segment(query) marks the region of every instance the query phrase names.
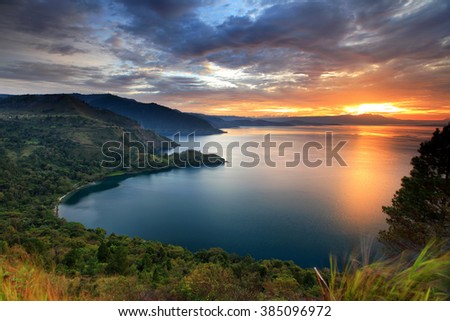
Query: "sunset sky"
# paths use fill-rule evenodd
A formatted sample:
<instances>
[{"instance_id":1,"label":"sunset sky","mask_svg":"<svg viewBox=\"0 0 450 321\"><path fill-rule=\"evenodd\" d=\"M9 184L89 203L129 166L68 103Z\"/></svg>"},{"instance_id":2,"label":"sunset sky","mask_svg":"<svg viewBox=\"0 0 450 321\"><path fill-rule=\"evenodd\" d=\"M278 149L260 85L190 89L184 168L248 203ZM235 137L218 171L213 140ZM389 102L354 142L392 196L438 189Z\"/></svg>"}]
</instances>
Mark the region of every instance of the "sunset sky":
<instances>
[{"instance_id":1,"label":"sunset sky","mask_svg":"<svg viewBox=\"0 0 450 321\"><path fill-rule=\"evenodd\" d=\"M108 92L146 102L154 102L184 111L223 115L280 116L295 116L382 113L401 118L441 119L450 117L450 1L446 0L332 0L328 1L246 0L237 1L205 0L108 0L50 1L0 0L0 93L6 94L79 92L84 93L99 93Z\"/></svg>"}]
</instances>

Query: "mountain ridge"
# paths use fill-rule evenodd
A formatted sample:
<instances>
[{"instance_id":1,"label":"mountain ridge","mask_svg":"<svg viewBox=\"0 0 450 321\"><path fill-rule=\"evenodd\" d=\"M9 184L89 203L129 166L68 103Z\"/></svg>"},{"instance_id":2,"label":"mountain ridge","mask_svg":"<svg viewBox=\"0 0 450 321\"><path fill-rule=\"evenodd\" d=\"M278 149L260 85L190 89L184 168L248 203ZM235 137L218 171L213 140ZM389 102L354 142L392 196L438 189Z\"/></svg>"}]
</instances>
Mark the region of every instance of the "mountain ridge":
<instances>
[{"instance_id":1,"label":"mountain ridge","mask_svg":"<svg viewBox=\"0 0 450 321\"><path fill-rule=\"evenodd\" d=\"M195 115L208 121L217 128L235 128L243 126L256 127L283 126L327 126L350 125L376 125L380 126L387 125L405 125L428 126L442 126L450 122L450 118L442 120L406 120L375 114L368 114L354 115L348 114L344 115L322 116L301 116L279 117L252 117L221 115L211 115L196 113Z\"/></svg>"},{"instance_id":2,"label":"mountain ridge","mask_svg":"<svg viewBox=\"0 0 450 321\"><path fill-rule=\"evenodd\" d=\"M91 94L87 95L74 93L72 95L86 102L92 106L99 109L106 109L118 114L131 118L139 122L142 127L152 130L163 135L173 135L179 132L183 135L194 132L198 135L220 134L222 131L214 127L207 121L187 113L154 103L143 103L129 98L125 98L110 94Z\"/></svg>"},{"instance_id":3,"label":"mountain ridge","mask_svg":"<svg viewBox=\"0 0 450 321\"><path fill-rule=\"evenodd\" d=\"M170 136L178 132L183 135L194 132L198 135L206 135L223 133L221 129L242 127L300 126L367 125L407 125L430 126L441 126L450 122L450 118L439 120L407 120L375 114L350 115L352 114L324 116L300 116L278 117L252 117L228 115L211 115L200 113L194 113L184 112L155 103L145 103L129 98L122 97L108 93L104 94L87 94L73 93L59 95L70 95L79 99L99 110L108 110L136 121L143 127L164 135ZM0 100L8 99L19 95L0 94ZM32 96L46 96L37 94Z\"/></svg>"},{"instance_id":4,"label":"mountain ridge","mask_svg":"<svg viewBox=\"0 0 450 321\"><path fill-rule=\"evenodd\" d=\"M161 142L171 140L152 131L144 129L135 121L129 118L114 113L108 110L100 110L93 107L81 100L71 95L65 94L50 94L48 95L16 95L2 99L0 99L0 118L8 119L27 120L33 120L38 123L46 124L54 126L55 135L60 134L69 138L75 142L86 146L93 150L97 149L104 143L111 140L116 140L121 141L123 132L132 132L135 139L145 143L146 142L153 141L156 147L161 146ZM68 132L61 131L62 129L72 129ZM75 130L72 126L77 126Z\"/></svg>"},{"instance_id":5,"label":"mountain ridge","mask_svg":"<svg viewBox=\"0 0 450 321\"><path fill-rule=\"evenodd\" d=\"M324 124L333 125L401 125L436 126L442 126L447 120L405 120L392 117L387 117L383 115L373 114L365 114L357 115L345 114L347 115L325 116L306 116L284 117L268 117L263 119L276 122L287 122L291 123L306 122L314 123L324 125Z\"/></svg>"}]
</instances>

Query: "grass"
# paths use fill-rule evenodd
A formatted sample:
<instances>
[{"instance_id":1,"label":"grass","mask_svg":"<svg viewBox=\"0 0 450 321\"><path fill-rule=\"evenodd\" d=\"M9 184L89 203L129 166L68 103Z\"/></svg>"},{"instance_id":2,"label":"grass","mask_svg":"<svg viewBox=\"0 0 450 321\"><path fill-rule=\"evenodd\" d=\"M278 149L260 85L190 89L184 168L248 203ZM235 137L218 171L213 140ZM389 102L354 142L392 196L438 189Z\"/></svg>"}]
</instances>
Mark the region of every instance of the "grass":
<instances>
[{"instance_id":1,"label":"grass","mask_svg":"<svg viewBox=\"0 0 450 321\"><path fill-rule=\"evenodd\" d=\"M369 301L392 300L422 301L427 300L450 300L450 250L441 251L434 241L418 254L404 253L395 258L368 263L361 262L354 257L349 262L342 272L338 270L335 258L331 260L330 274L326 277L328 284L324 288L326 299L335 300ZM98 279L94 284L87 283L78 277L73 278L66 276L60 275L53 270L47 271L38 264L34 262L32 257L19 247L9 249L7 255L0 256L0 300L39 300L108 300L126 297L134 297L126 293L145 292L147 288L136 279L129 280L124 277L107 277Z\"/></svg>"},{"instance_id":2,"label":"grass","mask_svg":"<svg viewBox=\"0 0 450 321\"><path fill-rule=\"evenodd\" d=\"M32 260L24 251L16 250L12 255L4 256L0 256L0 301L23 301L62 300L70 300L67 289L69 282L64 276L60 276L55 273L47 272L32 261Z\"/></svg>"},{"instance_id":3,"label":"grass","mask_svg":"<svg viewBox=\"0 0 450 321\"><path fill-rule=\"evenodd\" d=\"M354 258L350 260L342 273L338 271L336 260L332 258L330 263L329 296L331 300L355 300L360 301L379 300L406 300L413 301L436 300L449 300L450 296L450 251L441 249L435 242L430 242L420 253L415 254L405 252L393 259L379 261L369 264L362 264Z\"/></svg>"}]
</instances>

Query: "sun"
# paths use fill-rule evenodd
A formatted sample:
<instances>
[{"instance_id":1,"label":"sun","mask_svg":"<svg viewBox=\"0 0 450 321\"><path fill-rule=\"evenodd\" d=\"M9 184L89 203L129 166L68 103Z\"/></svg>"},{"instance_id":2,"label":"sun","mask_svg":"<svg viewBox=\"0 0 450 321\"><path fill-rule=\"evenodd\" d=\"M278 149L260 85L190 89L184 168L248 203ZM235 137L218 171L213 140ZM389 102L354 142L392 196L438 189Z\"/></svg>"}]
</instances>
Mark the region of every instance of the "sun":
<instances>
[{"instance_id":1,"label":"sun","mask_svg":"<svg viewBox=\"0 0 450 321\"><path fill-rule=\"evenodd\" d=\"M361 104L357 106L348 106L344 108L345 112L346 112L353 115L358 115L372 113L398 113L404 110L395 106L391 103L367 103L365 104Z\"/></svg>"}]
</instances>

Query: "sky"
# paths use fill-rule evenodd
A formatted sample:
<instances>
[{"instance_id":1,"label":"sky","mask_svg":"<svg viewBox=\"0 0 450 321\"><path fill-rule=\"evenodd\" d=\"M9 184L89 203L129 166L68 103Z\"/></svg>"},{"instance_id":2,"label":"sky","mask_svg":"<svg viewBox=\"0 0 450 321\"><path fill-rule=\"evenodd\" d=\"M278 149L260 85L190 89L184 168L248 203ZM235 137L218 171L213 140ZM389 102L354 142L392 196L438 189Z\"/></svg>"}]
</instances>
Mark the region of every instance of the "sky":
<instances>
[{"instance_id":1,"label":"sky","mask_svg":"<svg viewBox=\"0 0 450 321\"><path fill-rule=\"evenodd\" d=\"M405 119L442 119L450 117L450 1L446 0L297 0L241 0L237 1L207 0L46 0L0 0L0 94L48 93L111 93L145 102L154 102L184 111L221 115L269 116L300 116L378 113Z\"/></svg>"}]
</instances>

